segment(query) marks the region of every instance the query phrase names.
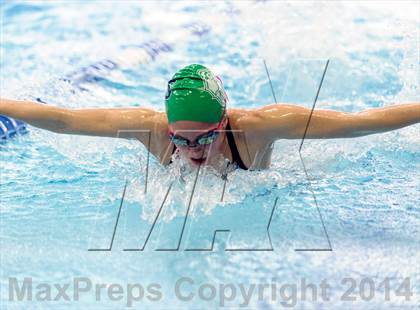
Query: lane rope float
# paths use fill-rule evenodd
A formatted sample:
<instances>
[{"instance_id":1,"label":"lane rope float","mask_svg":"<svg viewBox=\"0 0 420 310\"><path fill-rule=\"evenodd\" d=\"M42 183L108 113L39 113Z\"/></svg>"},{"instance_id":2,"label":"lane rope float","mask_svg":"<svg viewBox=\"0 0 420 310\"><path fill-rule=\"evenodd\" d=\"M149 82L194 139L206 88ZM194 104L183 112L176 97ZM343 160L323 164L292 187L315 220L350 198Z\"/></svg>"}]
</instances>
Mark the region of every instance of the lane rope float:
<instances>
[{"instance_id":1,"label":"lane rope float","mask_svg":"<svg viewBox=\"0 0 420 310\"><path fill-rule=\"evenodd\" d=\"M135 45L130 46L124 50L114 59L104 59L83 67L67 74L60 80L70 83L82 91L88 90L82 84L99 82L112 71L123 67L139 65L155 61L157 56L163 53L168 53L174 51L174 45L180 41L171 42L171 39L164 42L160 40L154 39ZM28 132L27 124L22 121L0 114L0 141L5 141L17 135L24 134ZM211 29L210 26L201 22L192 22L182 26L182 29L195 36L201 37L209 33ZM47 103L40 98L36 98L36 102Z\"/></svg>"}]
</instances>

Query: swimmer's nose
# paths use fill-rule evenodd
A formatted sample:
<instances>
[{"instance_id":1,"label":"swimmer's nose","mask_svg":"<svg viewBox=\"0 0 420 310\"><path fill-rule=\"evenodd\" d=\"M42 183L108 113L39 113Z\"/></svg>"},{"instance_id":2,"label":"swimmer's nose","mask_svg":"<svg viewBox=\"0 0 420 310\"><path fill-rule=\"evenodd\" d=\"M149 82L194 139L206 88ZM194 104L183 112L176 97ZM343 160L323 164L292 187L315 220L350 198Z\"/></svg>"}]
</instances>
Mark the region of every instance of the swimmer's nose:
<instances>
[{"instance_id":1,"label":"swimmer's nose","mask_svg":"<svg viewBox=\"0 0 420 310\"><path fill-rule=\"evenodd\" d=\"M197 145L198 144L194 145L190 145L188 148L189 152L193 154L198 154L203 153L204 149L201 145Z\"/></svg>"},{"instance_id":2,"label":"swimmer's nose","mask_svg":"<svg viewBox=\"0 0 420 310\"><path fill-rule=\"evenodd\" d=\"M199 146L201 146L196 143L190 143L188 146L189 149L194 149L198 147Z\"/></svg>"}]
</instances>

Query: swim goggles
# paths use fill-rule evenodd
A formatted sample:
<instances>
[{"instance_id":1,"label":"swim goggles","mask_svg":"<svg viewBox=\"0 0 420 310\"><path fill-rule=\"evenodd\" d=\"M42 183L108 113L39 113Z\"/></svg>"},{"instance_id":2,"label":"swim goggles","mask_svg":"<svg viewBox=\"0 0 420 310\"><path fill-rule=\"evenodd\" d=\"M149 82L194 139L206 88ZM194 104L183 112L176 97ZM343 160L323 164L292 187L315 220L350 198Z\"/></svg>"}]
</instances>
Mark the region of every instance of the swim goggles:
<instances>
[{"instance_id":1,"label":"swim goggles","mask_svg":"<svg viewBox=\"0 0 420 310\"><path fill-rule=\"evenodd\" d=\"M223 123L223 118L222 118L217 127L197 137L194 141L190 141L189 139L179 136L170 131L169 132L169 136L171 140L175 145L179 146L183 146L194 147L198 145L210 145L216 140L220 133L220 129Z\"/></svg>"}]
</instances>

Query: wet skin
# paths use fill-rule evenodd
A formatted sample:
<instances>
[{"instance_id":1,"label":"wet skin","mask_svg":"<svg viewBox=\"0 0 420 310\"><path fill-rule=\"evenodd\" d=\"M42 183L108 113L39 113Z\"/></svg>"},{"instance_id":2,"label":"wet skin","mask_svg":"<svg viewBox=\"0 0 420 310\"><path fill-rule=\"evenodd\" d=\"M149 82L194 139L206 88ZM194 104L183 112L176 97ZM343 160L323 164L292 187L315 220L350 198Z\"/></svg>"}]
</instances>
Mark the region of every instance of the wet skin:
<instances>
[{"instance_id":1,"label":"wet skin","mask_svg":"<svg viewBox=\"0 0 420 310\"><path fill-rule=\"evenodd\" d=\"M325 139L352 138L389 131L416 124L420 121L420 103L398 104L356 112L345 112L316 109L312 111L305 107L288 104L273 104L251 109L242 109L226 108L234 139L240 156L247 168L254 169L263 169L269 167L271 160L272 144L278 139L301 139L305 133L305 139ZM199 135L218 126L214 124L186 121L180 121L169 124L166 113L147 108L106 108L68 109L40 103L0 98L0 114L25 121L31 125L58 133L136 139L146 146L151 153L164 165L170 162L173 145L168 134L168 128L191 141L195 140ZM193 164L211 164L222 155L231 161L232 157L225 133L221 132L220 136L209 146L179 147L179 152ZM226 123L221 127L226 129Z\"/></svg>"}]
</instances>

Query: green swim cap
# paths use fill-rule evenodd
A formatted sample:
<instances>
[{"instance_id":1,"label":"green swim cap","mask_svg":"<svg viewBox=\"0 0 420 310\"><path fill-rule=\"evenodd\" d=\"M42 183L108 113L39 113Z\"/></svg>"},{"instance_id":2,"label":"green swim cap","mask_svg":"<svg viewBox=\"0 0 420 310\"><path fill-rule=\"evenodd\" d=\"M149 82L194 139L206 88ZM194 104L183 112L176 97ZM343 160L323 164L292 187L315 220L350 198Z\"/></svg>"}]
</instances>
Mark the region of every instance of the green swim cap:
<instances>
[{"instance_id":1,"label":"green swim cap","mask_svg":"<svg viewBox=\"0 0 420 310\"><path fill-rule=\"evenodd\" d=\"M165 97L165 103L166 111L169 123L184 120L212 123L216 123L220 121L224 113L227 99L221 80L217 77L207 68L199 64L191 64L179 70L168 83L168 87Z\"/></svg>"}]
</instances>

